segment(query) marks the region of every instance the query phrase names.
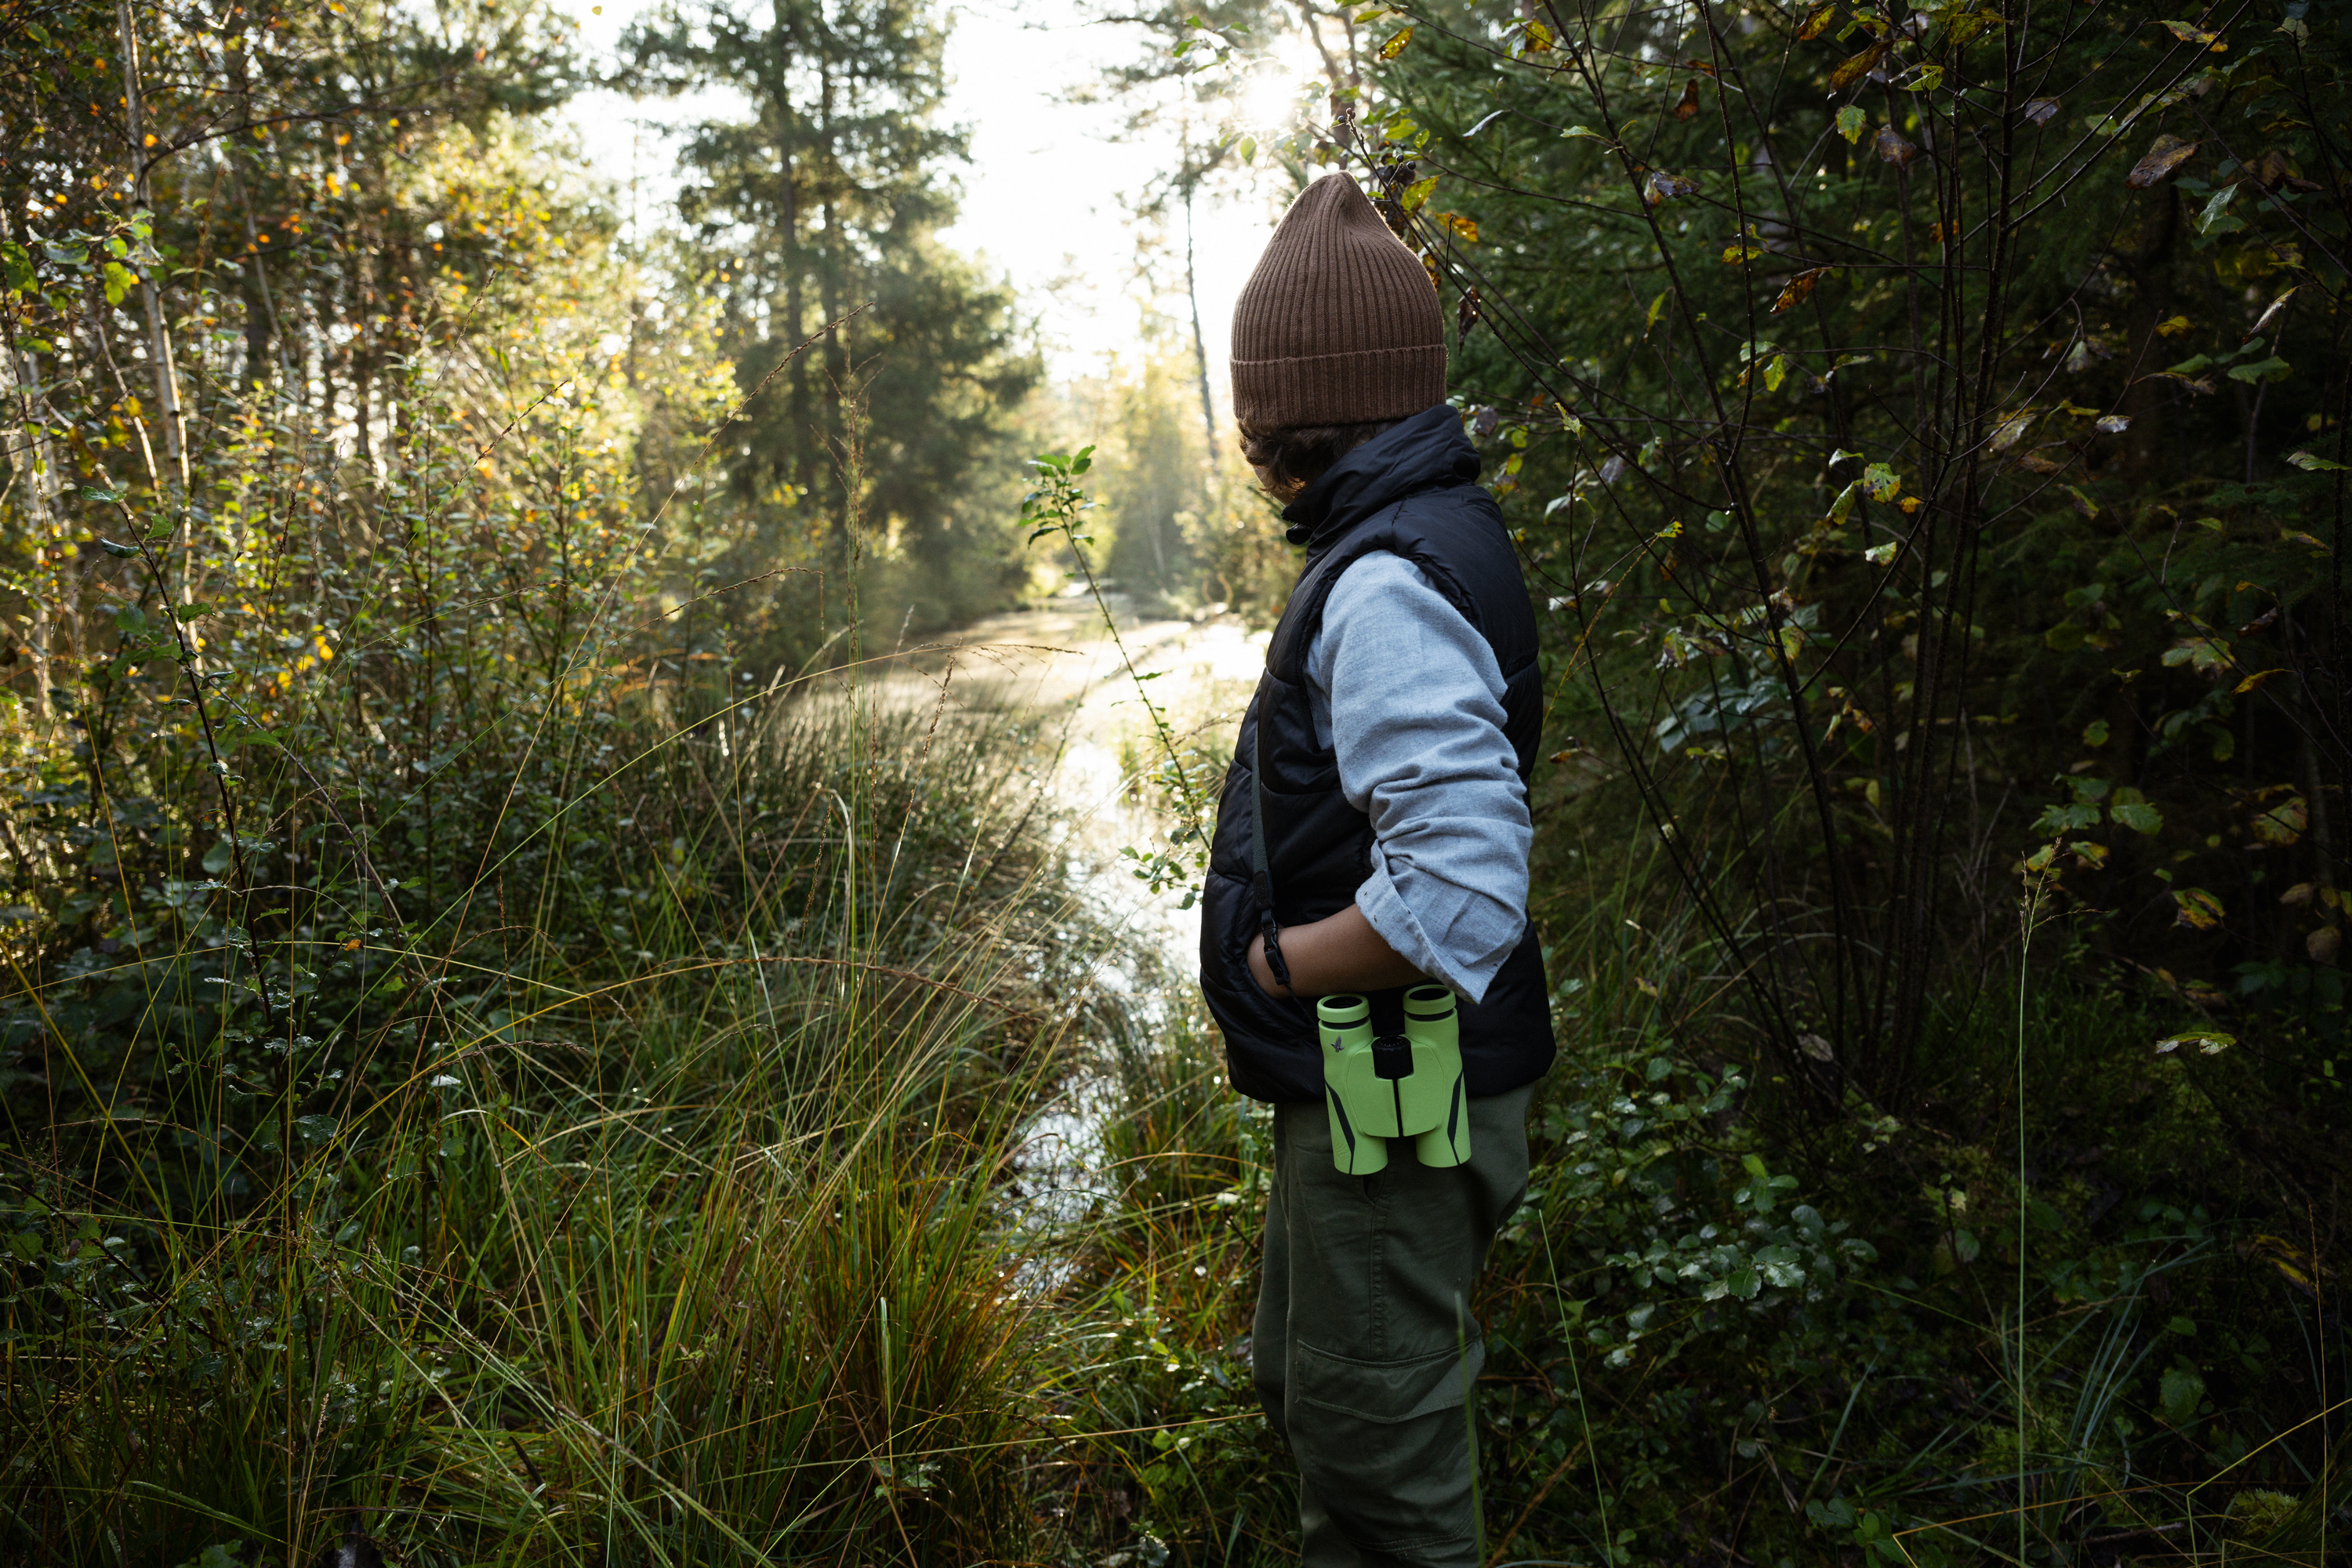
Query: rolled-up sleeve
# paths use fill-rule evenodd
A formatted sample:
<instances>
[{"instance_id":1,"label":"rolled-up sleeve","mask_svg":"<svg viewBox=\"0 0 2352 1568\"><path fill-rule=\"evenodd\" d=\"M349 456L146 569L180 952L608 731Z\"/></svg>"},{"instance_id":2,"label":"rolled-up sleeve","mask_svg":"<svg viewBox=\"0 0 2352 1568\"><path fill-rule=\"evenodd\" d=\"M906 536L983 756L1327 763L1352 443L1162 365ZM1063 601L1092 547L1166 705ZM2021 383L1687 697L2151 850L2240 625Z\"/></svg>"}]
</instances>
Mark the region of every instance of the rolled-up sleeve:
<instances>
[{"instance_id":1,"label":"rolled-up sleeve","mask_svg":"<svg viewBox=\"0 0 2352 1568\"><path fill-rule=\"evenodd\" d=\"M1385 941L1415 967L1476 1002L1525 931L1531 820L1512 748L1504 733L1504 681L1491 647L1417 567L1397 555L1379 552L1351 564L1333 587L1306 669L1318 727L1336 752L1342 790L1350 804L1367 814L1378 844L1370 875L1358 890L1357 906Z\"/></svg>"}]
</instances>

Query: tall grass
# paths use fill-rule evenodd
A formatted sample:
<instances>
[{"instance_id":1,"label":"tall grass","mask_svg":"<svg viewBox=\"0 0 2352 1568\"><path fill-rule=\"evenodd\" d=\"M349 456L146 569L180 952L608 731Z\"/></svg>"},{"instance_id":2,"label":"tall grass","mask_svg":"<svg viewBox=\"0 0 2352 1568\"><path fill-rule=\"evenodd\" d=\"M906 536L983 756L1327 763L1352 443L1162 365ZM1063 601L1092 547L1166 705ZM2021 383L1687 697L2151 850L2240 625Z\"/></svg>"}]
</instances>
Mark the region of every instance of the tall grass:
<instances>
[{"instance_id":1,"label":"tall grass","mask_svg":"<svg viewBox=\"0 0 2352 1568\"><path fill-rule=\"evenodd\" d=\"M198 1065L158 1077L135 1121L116 1118L82 1170L18 1166L1 1527L49 1562L183 1562L205 1545L242 1542L243 1562L299 1561L354 1522L411 1561L596 1560L676 1563L831 1555L1018 1555L1025 1531L1019 1451L1041 1415L1033 1317L997 1195L1027 1115L1066 1067L1073 959L1033 934L1068 917L1042 854L1034 783L1017 777L1018 735L952 718L819 700L737 710L729 733L670 739L617 856L642 856L662 873L616 943L650 960L571 967L438 964L448 1037L421 1037L414 1067L372 1073L321 1113L304 1097L235 1133L208 1134L216 1095ZM296 1063L304 1082L332 1079L354 1037L345 1030ZM293 1142L273 1147L268 1127L295 1110Z\"/></svg>"},{"instance_id":2,"label":"tall grass","mask_svg":"<svg viewBox=\"0 0 2352 1568\"><path fill-rule=\"evenodd\" d=\"M404 1563L1018 1560L1033 1548L1035 1472L1054 1446L1051 1295L1006 1199L1030 1125L1106 1008L1090 979L1109 942L1076 903L1030 721L877 683L881 638L861 637L841 561L814 555L800 667L740 668L723 594L683 573L672 499L642 498L598 393L473 376L463 341L400 384L402 421L373 458L355 458L323 411L214 388L192 400L195 484L152 473L121 502L131 546L100 559L115 635L58 677L58 718L8 709L9 992L0 1015L9 1137L0 1154L0 1557L52 1563L302 1563L353 1531Z\"/></svg>"}]
</instances>

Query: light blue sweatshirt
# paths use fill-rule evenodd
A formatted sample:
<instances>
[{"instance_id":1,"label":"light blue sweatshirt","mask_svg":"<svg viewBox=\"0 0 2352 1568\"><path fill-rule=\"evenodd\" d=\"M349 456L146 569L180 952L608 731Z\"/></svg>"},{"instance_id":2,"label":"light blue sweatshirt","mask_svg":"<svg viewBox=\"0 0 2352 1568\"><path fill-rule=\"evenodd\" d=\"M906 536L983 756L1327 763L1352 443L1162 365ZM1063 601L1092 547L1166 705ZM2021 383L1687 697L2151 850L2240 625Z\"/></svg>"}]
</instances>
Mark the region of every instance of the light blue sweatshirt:
<instances>
[{"instance_id":1,"label":"light blue sweatshirt","mask_svg":"<svg viewBox=\"0 0 2352 1568\"><path fill-rule=\"evenodd\" d=\"M1381 551L1349 565L1327 598L1322 626L1307 653L1306 672L1317 739L1335 750L1344 798L1369 816L1377 842L1371 874L1358 890L1357 904L1375 931L1411 964L1476 1002L1525 931L1531 818L1512 747L1503 732L1505 681L1489 644L1411 562Z\"/></svg>"}]
</instances>

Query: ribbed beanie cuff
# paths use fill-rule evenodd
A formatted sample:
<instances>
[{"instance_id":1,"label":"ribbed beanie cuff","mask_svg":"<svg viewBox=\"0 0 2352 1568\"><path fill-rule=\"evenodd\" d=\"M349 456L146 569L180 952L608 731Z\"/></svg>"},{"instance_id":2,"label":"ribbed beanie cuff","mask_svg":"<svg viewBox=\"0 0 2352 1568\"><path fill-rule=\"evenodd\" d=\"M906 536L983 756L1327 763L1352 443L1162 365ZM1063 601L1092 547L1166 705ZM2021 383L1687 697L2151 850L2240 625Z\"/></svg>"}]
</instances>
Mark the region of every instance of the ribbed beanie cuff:
<instances>
[{"instance_id":1,"label":"ribbed beanie cuff","mask_svg":"<svg viewBox=\"0 0 2352 1568\"><path fill-rule=\"evenodd\" d=\"M1430 278L1417 258L1393 237L1351 178L1336 173L1309 184L1279 223L1235 306L1232 339L1232 384L1235 419L1245 427L1264 430L1407 418L1445 400L1446 357L1442 315Z\"/></svg>"}]
</instances>

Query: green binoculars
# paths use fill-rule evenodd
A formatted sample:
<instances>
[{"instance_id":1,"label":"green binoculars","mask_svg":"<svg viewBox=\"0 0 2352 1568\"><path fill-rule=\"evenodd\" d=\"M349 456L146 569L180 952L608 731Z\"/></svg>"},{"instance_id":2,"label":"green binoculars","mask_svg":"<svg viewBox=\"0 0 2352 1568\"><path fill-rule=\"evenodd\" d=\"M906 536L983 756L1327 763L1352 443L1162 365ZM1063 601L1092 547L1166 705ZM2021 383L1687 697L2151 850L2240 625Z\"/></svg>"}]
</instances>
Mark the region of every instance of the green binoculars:
<instances>
[{"instance_id":1,"label":"green binoculars","mask_svg":"<svg viewBox=\"0 0 2352 1568\"><path fill-rule=\"evenodd\" d=\"M1387 1167L1387 1140L1412 1137L1418 1162L1432 1168L1461 1165L1470 1158L1468 1114L1459 1046L1455 995L1444 985L1424 984L1410 988L1403 996L1404 1034L1375 1038L1368 997L1349 993L1323 997L1317 1005L1323 1069L1335 1166L1345 1174L1369 1175Z\"/></svg>"}]
</instances>

